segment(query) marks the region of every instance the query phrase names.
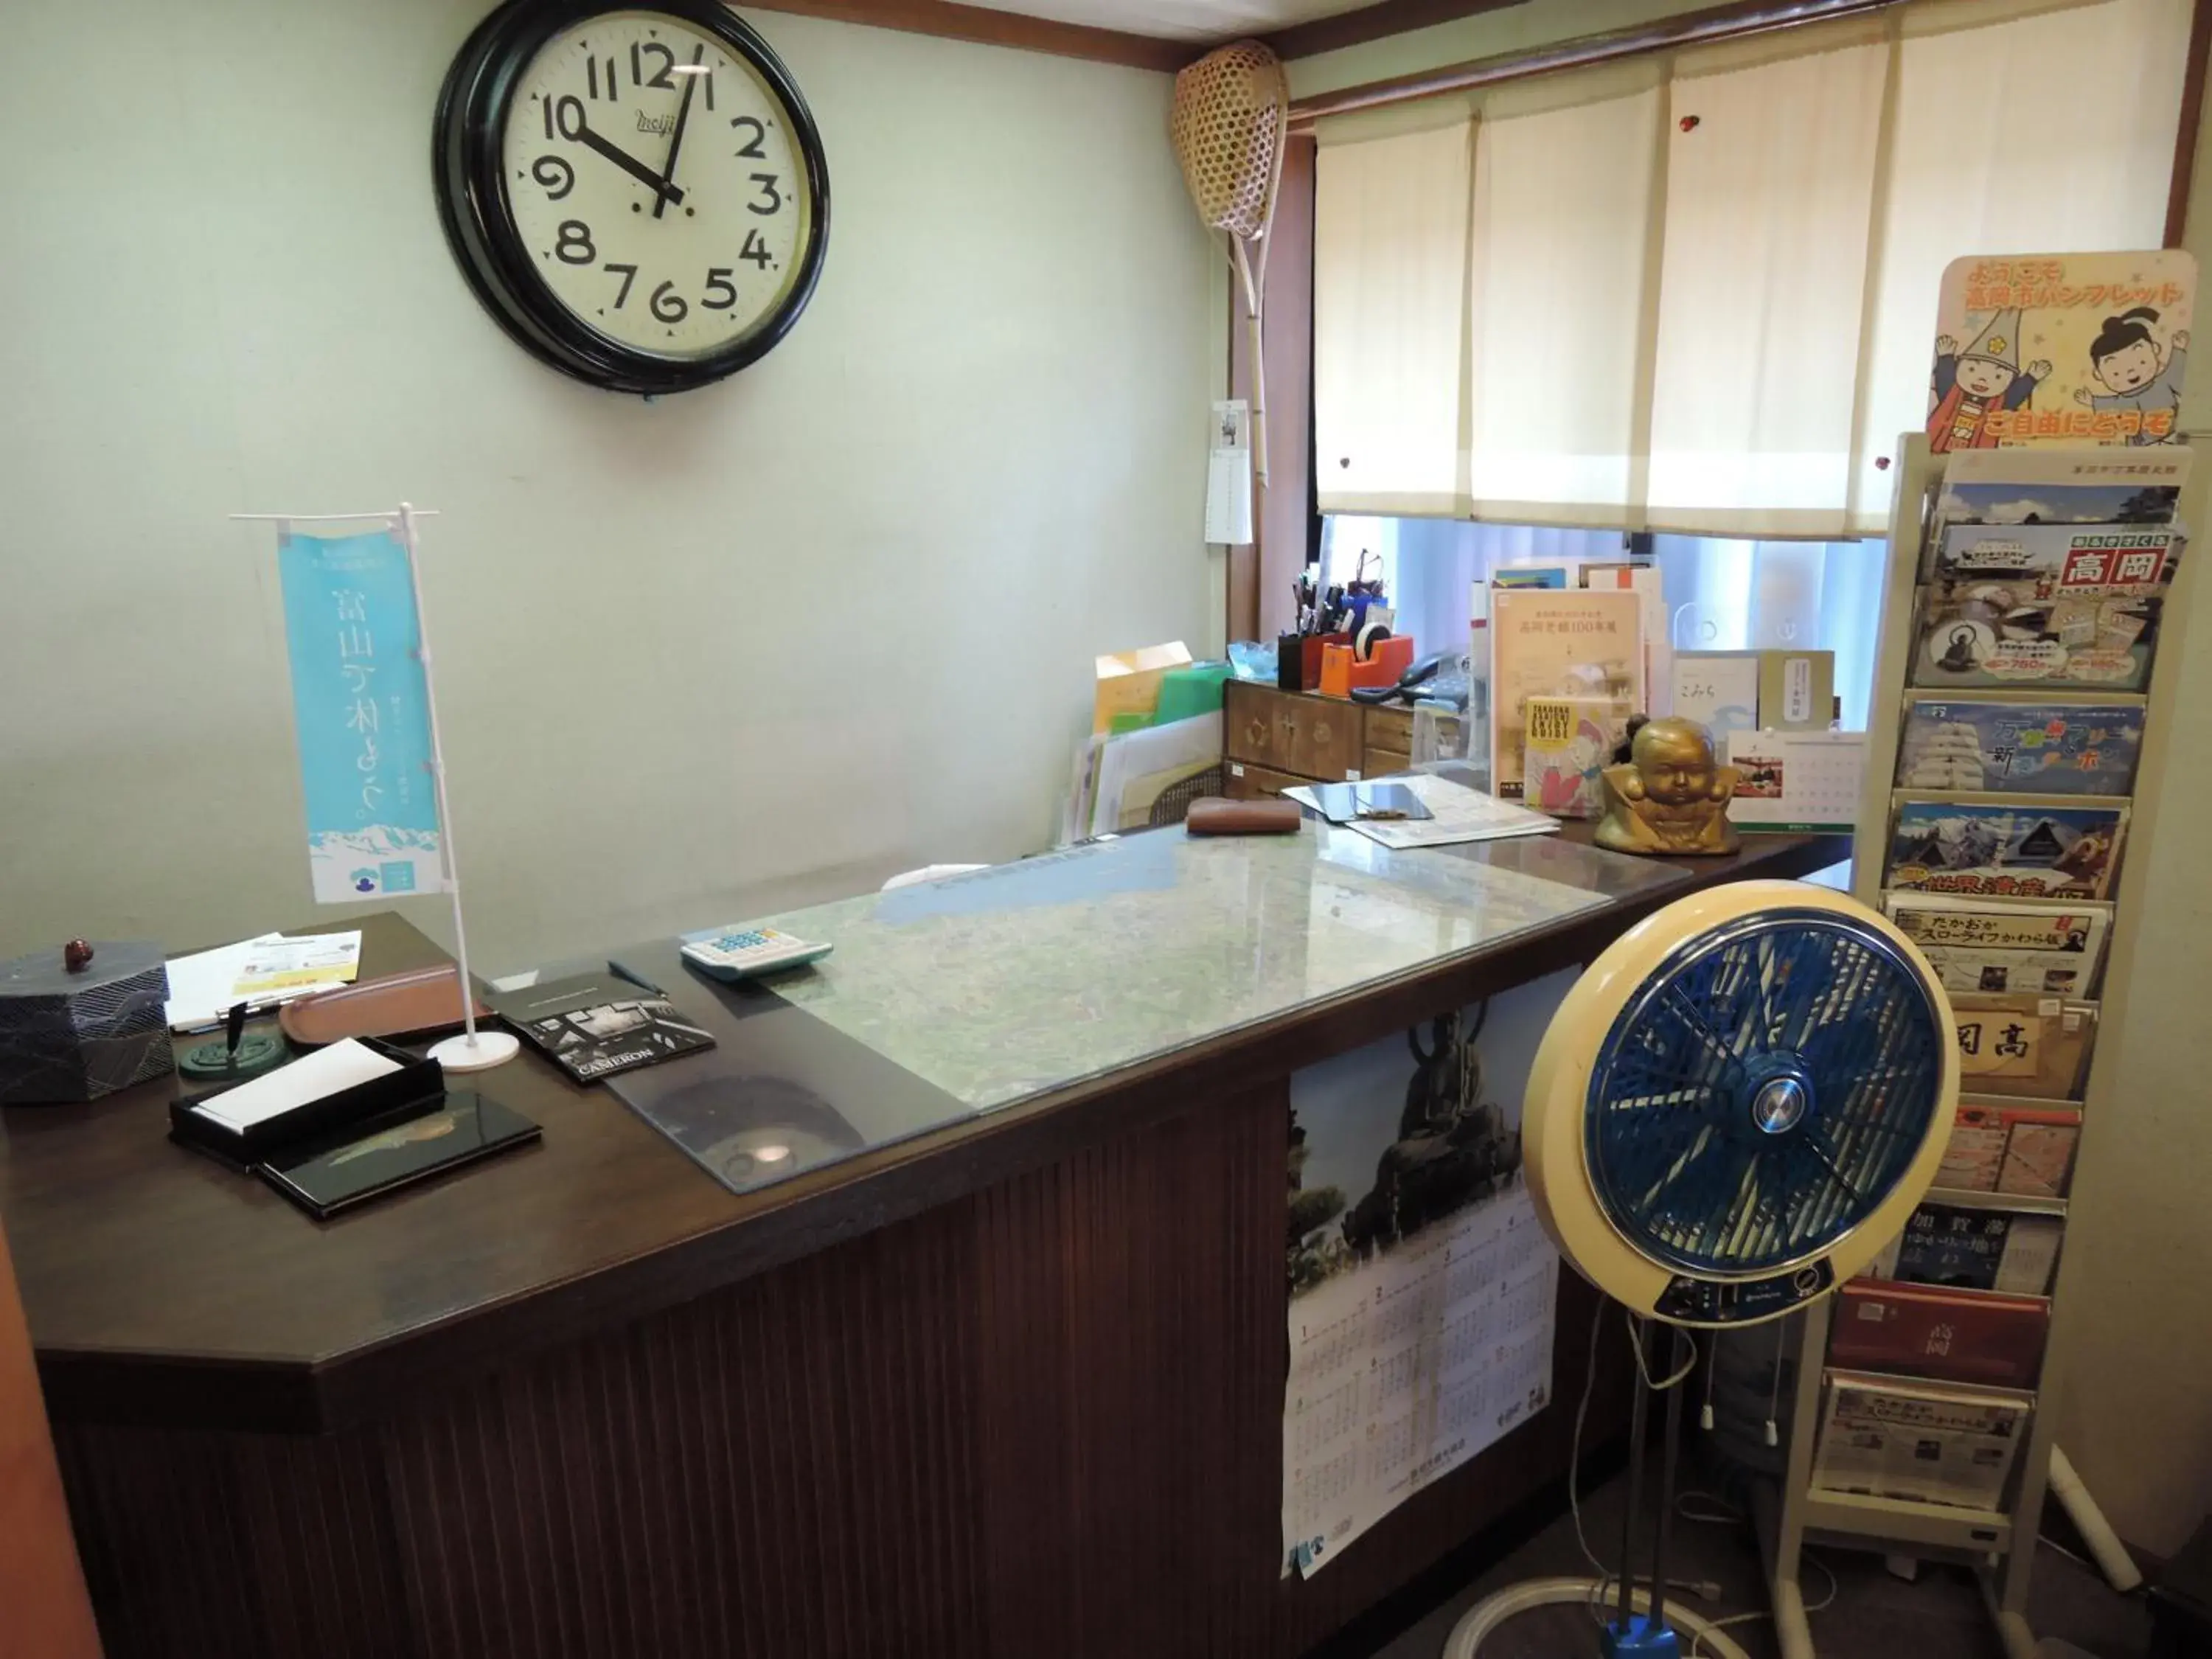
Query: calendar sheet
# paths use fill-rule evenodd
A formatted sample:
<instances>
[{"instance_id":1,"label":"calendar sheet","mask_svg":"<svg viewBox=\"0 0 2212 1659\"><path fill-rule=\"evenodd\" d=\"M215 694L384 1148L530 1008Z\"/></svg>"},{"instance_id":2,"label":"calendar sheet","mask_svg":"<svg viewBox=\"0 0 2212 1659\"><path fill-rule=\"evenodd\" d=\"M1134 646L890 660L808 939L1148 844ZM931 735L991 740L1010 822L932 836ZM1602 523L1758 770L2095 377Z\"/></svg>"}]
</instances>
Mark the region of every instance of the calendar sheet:
<instances>
[{"instance_id":1,"label":"calendar sheet","mask_svg":"<svg viewBox=\"0 0 2212 1659\"><path fill-rule=\"evenodd\" d=\"M1288 1373L1283 1414L1285 1572L1314 1573L1412 1494L1477 1455L1549 1401L1558 1257L1537 1222L1520 1168L1519 1109L1529 1061L1548 1018L1575 975L1569 972L1496 998L1486 1020L1476 1008L1297 1073L1293 1080Z\"/></svg>"},{"instance_id":2,"label":"calendar sheet","mask_svg":"<svg viewBox=\"0 0 2212 1659\"><path fill-rule=\"evenodd\" d=\"M1739 773L1729 817L1740 829L1849 834L1860 808L1865 763L1865 733L1759 730L1731 732L1727 738L1727 760Z\"/></svg>"}]
</instances>

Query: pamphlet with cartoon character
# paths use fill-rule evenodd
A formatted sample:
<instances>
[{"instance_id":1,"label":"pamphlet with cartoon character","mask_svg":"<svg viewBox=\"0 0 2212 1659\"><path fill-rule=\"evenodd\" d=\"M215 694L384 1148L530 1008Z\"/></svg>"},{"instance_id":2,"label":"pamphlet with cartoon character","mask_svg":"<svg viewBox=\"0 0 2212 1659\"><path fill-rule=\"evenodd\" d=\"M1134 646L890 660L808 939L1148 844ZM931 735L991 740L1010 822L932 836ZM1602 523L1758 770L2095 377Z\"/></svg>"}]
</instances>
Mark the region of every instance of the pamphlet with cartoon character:
<instances>
[{"instance_id":1,"label":"pamphlet with cartoon character","mask_svg":"<svg viewBox=\"0 0 2212 1659\"><path fill-rule=\"evenodd\" d=\"M1935 454L2034 444L2149 445L2182 441L2179 416L2197 282L2197 261L2184 250L2129 252L1961 258L1947 267L1942 283L1925 431Z\"/></svg>"}]
</instances>

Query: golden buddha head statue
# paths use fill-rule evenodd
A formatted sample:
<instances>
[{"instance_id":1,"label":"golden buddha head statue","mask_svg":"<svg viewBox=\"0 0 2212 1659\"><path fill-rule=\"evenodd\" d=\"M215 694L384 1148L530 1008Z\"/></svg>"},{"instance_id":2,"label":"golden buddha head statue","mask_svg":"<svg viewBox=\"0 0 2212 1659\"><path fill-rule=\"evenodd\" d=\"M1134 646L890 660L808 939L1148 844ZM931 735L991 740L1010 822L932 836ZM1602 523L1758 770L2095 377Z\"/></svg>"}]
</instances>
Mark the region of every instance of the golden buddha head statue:
<instances>
[{"instance_id":1,"label":"golden buddha head statue","mask_svg":"<svg viewBox=\"0 0 2212 1659\"><path fill-rule=\"evenodd\" d=\"M1634 732L1628 761L1608 768L1602 774L1607 807L1593 835L1596 845L1618 851L1650 854L1724 854L1737 850L1737 836L1726 814L1738 777L1737 769L1717 763L1711 734L1702 724L1683 718L1670 717L1646 721Z\"/></svg>"}]
</instances>

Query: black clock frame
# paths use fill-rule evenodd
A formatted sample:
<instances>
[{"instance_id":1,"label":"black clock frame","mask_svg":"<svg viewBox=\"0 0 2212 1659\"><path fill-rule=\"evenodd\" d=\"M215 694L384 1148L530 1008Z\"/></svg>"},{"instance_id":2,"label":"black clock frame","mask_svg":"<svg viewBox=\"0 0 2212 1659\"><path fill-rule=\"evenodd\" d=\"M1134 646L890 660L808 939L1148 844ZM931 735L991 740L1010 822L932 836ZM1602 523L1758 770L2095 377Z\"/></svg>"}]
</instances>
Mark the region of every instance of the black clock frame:
<instances>
[{"instance_id":1,"label":"black clock frame","mask_svg":"<svg viewBox=\"0 0 2212 1659\"><path fill-rule=\"evenodd\" d=\"M508 0L477 26L455 58L440 94L434 122L433 167L440 216L450 246L472 291L504 331L543 362L605 390L652 396L692 389L720 380L757 360L787 335L812 295L826 252L830 225L829 173L818 130L793 80L767 42L717 0L641 0L628 6L603 0ZM677 19L713 36L752 67L789 113L792 136L805 170L811 212L809 240L799 255L799 269L781 304L741 338L712 354L683 359L663 357L620 344L584 325L561 302L532 264L514 216L502 156L506 123L524 71L547 42L583 21L622 12L647 12Z\"/></svg>"}]
</instances>

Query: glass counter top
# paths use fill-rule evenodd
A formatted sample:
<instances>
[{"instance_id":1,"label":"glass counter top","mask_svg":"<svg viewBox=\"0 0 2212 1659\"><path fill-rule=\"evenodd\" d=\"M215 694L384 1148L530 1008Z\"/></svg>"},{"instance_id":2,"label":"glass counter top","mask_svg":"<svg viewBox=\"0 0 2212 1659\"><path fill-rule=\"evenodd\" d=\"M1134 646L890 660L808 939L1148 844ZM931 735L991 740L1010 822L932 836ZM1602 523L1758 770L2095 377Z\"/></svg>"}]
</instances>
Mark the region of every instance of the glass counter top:
<instances>
[{"instance_id":1,"label":"glass counter top","mask_svg":"<svg viewBox=\"0 0 2212 1659\"><path fill-rule=\"evenodd\" d=\"M1663 866L1547 836L1392 853L1353 830L1310 821L1296 836L1200 838L1169 830L1080 848L947 879L775 915L769 925L836 949L814 969L777 978L776 994L979 1113L998 1109L1239 1030L1681 878Z\"/></svg>"}]
</instances>

